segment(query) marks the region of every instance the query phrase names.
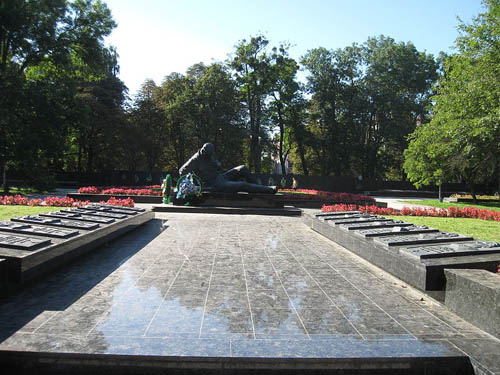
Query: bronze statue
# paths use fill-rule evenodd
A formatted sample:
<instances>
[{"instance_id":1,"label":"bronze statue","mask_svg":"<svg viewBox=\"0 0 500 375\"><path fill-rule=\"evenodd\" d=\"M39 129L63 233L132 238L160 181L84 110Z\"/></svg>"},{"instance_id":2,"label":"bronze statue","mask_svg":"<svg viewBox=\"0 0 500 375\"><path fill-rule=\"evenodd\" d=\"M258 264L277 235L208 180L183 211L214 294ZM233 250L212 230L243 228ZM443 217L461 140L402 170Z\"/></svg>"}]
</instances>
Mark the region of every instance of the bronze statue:
<instances>
[{"instance_id":1,"label":"bronze statue","mask_svg":"<svg viewBox=\"0 0 500 375\"><path fill-rule=\"evenodd\" d=\"M261 193L275 194L278 189L274 186L268 186L257 184L250 174L249 170L244 164L231 169L223 173L219 173L218 169L221 167L221 163L217 160L213 143L205 143L201 149L197 152L180 168L179 173L181 176L191 172L195 173L202 181L204 190L219 192L227 192L234 193L238 192Z\"/></svg>"}]
</instances>

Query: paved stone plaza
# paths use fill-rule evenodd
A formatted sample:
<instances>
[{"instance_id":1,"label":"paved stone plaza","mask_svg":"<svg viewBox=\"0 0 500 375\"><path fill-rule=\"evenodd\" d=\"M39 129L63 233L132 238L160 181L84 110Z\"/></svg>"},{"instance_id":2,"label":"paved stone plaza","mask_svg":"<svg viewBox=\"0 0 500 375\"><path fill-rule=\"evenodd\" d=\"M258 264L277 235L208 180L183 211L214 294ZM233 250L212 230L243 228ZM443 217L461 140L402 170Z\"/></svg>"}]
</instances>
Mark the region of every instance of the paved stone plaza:
<instances>
[{"instance_id":1,"label":"paved stone plaza","mask_svg":"<svg viewBox=\"0 0 500 375\"><path fill-rule=\"evenodd\" d=\"M500 341L462 320L429 298L306 227L299 218L239 215L183 214L156 214L156 219L31 286L0 304L0 350L65 353L206 357L331 358L365 358L450 357L468 355L479 373L500 373Z\"/></svg>"}]
</instances>

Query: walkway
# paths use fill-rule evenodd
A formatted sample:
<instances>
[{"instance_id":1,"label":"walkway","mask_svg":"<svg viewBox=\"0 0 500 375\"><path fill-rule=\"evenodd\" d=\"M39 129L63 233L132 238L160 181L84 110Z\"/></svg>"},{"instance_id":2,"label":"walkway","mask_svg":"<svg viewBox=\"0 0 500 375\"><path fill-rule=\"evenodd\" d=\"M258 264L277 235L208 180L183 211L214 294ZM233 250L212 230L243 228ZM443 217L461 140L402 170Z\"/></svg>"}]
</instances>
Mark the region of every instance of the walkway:
<instances>
[{"instance_id":1,"label":"walkway","mask_svg":"<svg viewBox=\"0 0 500 375\"><path fill-rule=\"evenodd\" d=\"M192 214L161 214L151 222L42 281L0 304L0 351L11 350L34 352L232 358L308 358L331 359L362 358L365 364L384 358L450 358L446 365L452 367L464 353L482 370L500 373L500 341L472 326L420 293L307 228L298 218L255 216Z\"/></svg>"}]
</instances>

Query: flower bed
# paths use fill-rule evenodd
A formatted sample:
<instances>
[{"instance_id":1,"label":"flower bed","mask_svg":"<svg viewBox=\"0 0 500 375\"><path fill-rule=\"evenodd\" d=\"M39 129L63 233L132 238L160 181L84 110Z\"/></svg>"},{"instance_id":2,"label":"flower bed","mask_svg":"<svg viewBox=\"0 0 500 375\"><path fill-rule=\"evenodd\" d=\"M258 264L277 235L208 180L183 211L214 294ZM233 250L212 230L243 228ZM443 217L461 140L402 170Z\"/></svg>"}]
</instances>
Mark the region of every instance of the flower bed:
<instances>
[{"instance_id":1,"label":"flower bed","mask_svg":"<svg viewBox=\"0 0 500 375\"><path fill-rule=\"evenodd\" d=\"M284 199L291 199L310 200L321 201L344 202L375 202L374 198L363 195L346 193L339 193L324 191L308 189L280 189L278 192L284 195Z\"/></svg>"},{"instance_id":2,"label":"flower bed","mask_svg":"<svg viewBox=\"0 0 500 375\"><path fill-rule=\"evenodd\" d=\"M152 185L150 186L145 186L144 188L126 187L103 187L99 188L94 186L84 187L79 188L78 191L79 194L93 194L116 195L136 195L162 196L160 185Z\"/></svg>"},{"instance_id":3,"label":"flower bed","mask_svg":"<svg viewBox=\"0 0 500 375\"><path fill-rule=\"evenodd\" d=\"M66 207L77 207L89 204L91 201L84 201L76 200L72 198L64 197L48 197L44 199L29 199L20 195L16 195L12 196L0 196L0 205L41 206ZM101 201L100 203L126 207L135 207L135 203L131 198L123 199L117 199L112 197L107 201Z\"/></svg>"},{"instance_id":4,"label":"flower bed","mask_svg":"<svg viewBox=\"0 0 500 375\"><path fill-rule=\"evenodd\" d=\"M400 210L396 210L391 208L383 208L375 206L362 206L354 204L339 204L335 205L323 205L322 210L324 212L350 211L357 210L371 214L390 215L413 216L443 217L472 218L485 220L500 221L500 211L496 211L484 209L480 209L473 207L466 207L462 208L456 207L450 207L446 209L442 208L436 208L432 207L426 208L418 207L412 208L408 207L404 207Z\"/></svg>"}]
</instances>

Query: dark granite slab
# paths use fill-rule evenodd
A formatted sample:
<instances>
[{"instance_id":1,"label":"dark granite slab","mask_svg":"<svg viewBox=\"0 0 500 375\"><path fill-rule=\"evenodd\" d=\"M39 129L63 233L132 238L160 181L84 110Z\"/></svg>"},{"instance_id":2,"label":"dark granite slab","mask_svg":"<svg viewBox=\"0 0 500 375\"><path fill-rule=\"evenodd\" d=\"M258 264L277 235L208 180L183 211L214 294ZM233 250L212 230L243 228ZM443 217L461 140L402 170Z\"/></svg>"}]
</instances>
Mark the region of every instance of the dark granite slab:
<instances>
[{"instance_id":1,"label":"dark granite slab","mask_svg":"<svg viewBox=\"0 0 500 375\"><path fill-rule=\"evenodd\" d=\"M402 255L419 259L426 259L437 258L472 255L493 254L500 254L500 244L495 242L481 241L467 241L469 242L449 243L437 245L421 246L417 247L401 248L399 250Z\"/></svg>"},{"instance_id":2,"label":"dark granite slab","mask_svg":"<svg viewBox=\"0 0 500 375\"><path fill-rule=\"evenodd\" d=\"M104 211L100 210L101 211L94 211L89 209L75 208L74 208L66 210L62 210L62 212L67 213L74 213L87 216L91 216L107 218L116 219L123 219L127 217L128 215L121 213L117 213Z\"/></svg>"},{"instance_id":3,"label":"dark granite slab","mask_svg":"<svg viewBox=\"0 0 500 375\"><path fill-rule=\"evenodd\" d=\"M17 222L33 224L47 225L66 228L82 230L93 230L99 228L99 224L95 223L85 222L63 219L52 217L46 217L38 215L32 215L28 216L24 216L19 218L14 218L10 221Z\"/></svg>"},{"instance_id":4,"label":"dark granite slab","mask_svg":"<svg viewBox=\"0 0 500 375\"><path fill-rule=\"evenodd\" d=\"M429 228L424 226L406 225L402 226L395 226L388 228L374 228L358 230L354 232L354 234L365 238L373 237L396 236L403 236L415 234L434 233L439 232L439 230L433 228ZM348 228L352 231L354 229Z\"/></svg>"},{"instance_id":5,"label":"dark granite slab","mask_svg":"<svg viewBox=\"0 0 500 375\"><path fill-rule=\"evenodd\" d=\"M45 226L27 224L8 221L0 222L0 232L8 232L29 235L33 235L46 237L61 238L68 238L79 234L78 230L60 228Z\"/></svg>"},{"instance_id":6,"label":"dark granite slab","mask_svg":"<svg viewBox=\"0 0 500 375\"><path fill-rule=\"evenodd\" d=\"M447 282L445 298L445 305L452 311L461 317L494 336L500 339L500 274L481 270L446 269L445 272Z\"/></svg>"},{"instance_id":7,"label":"dark granite slab","mask_svg":"<svg viewBox=\"0 0 500 375\"><path fill-rule=\"evenodd\" d=\"M365 223L378 222L376 223L385 222L390 222L393 220L375 216L368 215L368 216L353 217L339 218L325 218L324 221L326 221L331 225L335 225L337 226L345 224L354 224Z\"/></svg>"},{"instance_id":8,"label":"dark granite slab","mask_svg":"<svg viewBox=\"0 0 500 375\"><path fill-rule=\"evenodd\" d=\"M385 221L379 221L364 223L356 223L342 224L341 227L351 231L363 229L367 229L384 228L389 230L393 227L400 227L411 226L414 224L402 222L398 220L396 221L392 220L388 221L384 220Z\"/></svg>"},{"instance_id":9,"label":"dark granite slab","mask_svg":"<svg viewBox=\"0 0 500 375\"><path fill-rule=\"evenodd\" d=\"M120 209L118 210L127 212L129 211L139 213L147 211L147 209L139 207L132 207L118 206L114 206L114 209ZM87 206L88 207L90 208L95 207L108 207L109 209L109 205L101 203L94 203Z\"/></svg>"},{"instance_id":10,"label":"dark granite slab","mask_svg":"<svg viewBox=\"0 0 500 375\"><path fill-rule=\"evenodd\" d=\"M473 238L452 234L445 234L441 232L419 234L397 235L378 237L363 237L355 234L356 230L350 231L341 225L329 225L328 222L307 214L303 221L315 231L319 233L372 263L415 287L432 295L437 299L443 300L446 281L444 275L444 268L478 268L495 271L500 260L500 255L488 249L482 253L475 252L471 255L457 254L444 254L438 257L423 258L403 255L399 250L405 248L429 247L434 245L445 246L454 243L461 243L466 244L471 242Z\"/></svg>"},{"instance_id":11,"label":"dark granite slab","mask_svg":"<svg viewBox=\"0 0 500 375\"><path fill-rule=\"evenodd\" d=\"M444 232L437 231L432 233L423 233L419 234L384 236L375 238L374 240L375 244L380 246L387 247L411 245L454 242L465 241L469 241L473 239L472 237L465 236L454 233Z\"/></svg>"},{"instance_id":12,"label":"dark granite slab","mask_svg":"<svg viewBox=\"0 0 500 375\"><path fill-rule=\"evenodd\" d=\"M109 218L99 217L82 214L74 212L54 211L56 212L43 213L39 215L41 216L55 218L68 219L72 220L90 222L103 224L107 224L111 223L115 221L115 219Z\"/></svg>"},{"instance_id":13,"label":"dark granite slab","mask_svg":"<svg viewBox=\"0 0 500 375\"><path fill-rule=\"evenodd\" d=\"M172 213L193 213L235 215L255 215L278 216L302 216L302 210L291 206L285 206L281 208L244 207L231 207L209 206L179 206L168 204L164 204L160 205L153 205L153 212Z\"/></svg>"},{"instance_id":14,"label":"dark granite slab","mask_svg":"<svg viewBox=\"0 0 500 375\"><path fill-rule=\"evenodd\" d=\"M302 374L357 373L390 374L472 374L471 362L480 364L485 372L499 363L498 352L491 349L491 339L473 341L478 350L470 350L470 341L483 337L484 333L418 292L308 229L299 218L255 216L165 213L122 238L52 273L51 277L30 285L22 292L0 303L0 367L8 373L50 372L67 373L76 366L81 373L149 373ZM397 252L383 252L396 256Z\"/></svg>"},{"instance_id":15,"label":"dark granite slab","mask_svg":"<svg viewBox=\"0 0 500 375\"><path fill-rule=\"evenodd\" d=\"M51 243L51 240L47 239L42 239L36 238L17 235L5 234L0 234L0 247L12 249L27 250L33 250L47 245Z\"/></svg>"},{"instance_id":16,"label":"dark granite slab","mask_svg":"<svg viewBox=\"0 0 500 375\"><path fill-rule=\"evenodd\" d=\"M131 216L125 216L125 219L117 220L107 224L101 224L38 216L30 216L12 220L14 225L18 224L22 227L15 230L26 231L29 235L0 234L0 257L8 260L8 283L13 285L20 284L46 273L51 270L62 265L68 261L152 219L154 215L150 210ZM65 228L78 228L79 231L71 230ZM42 225L32 225L33 222Z\"/></svg>"},{"instance_id":17,"label":"dark granite slab","mask_svg":"<svg viewBox=\"0 0 500 375\"><path fill-rule=\"evenodd\" d=\"M215 192L203 191L200 197L192 198L189 202L182 198L177 199L174 193L172 205L183 206L187 203L192 206L224 207L241 208L284 208L284 200L282 194L274 194L252 193L241 192L233 193Z\"/></svg>"},{"instance_id":18,"label":"dark granite slab","mask_svg":"<svg viewBox=\"0 0 500 375\"><path fill-rule=\"evenodd\" d=\"M131 215L136 215L138 211L133 210L129 210L123 209L119 206L101 205L86 205L84 206L80 206L80 209L85 210L89 210L95 212L102 212L118 214Z\"/></svg>"},{"instance_id":19,"label":"dark granite slab","mask_svg":"<svg viewBox=\"0 0 500 375\"><path fill-rule=\"evenodd\" d=\"M346 216L344 215L360 215L363 213L360 211L342 211L338 212L330 212L318 213L314 214L314 217L320 218L325 217Z\"/></svg>"}]
</instances>

